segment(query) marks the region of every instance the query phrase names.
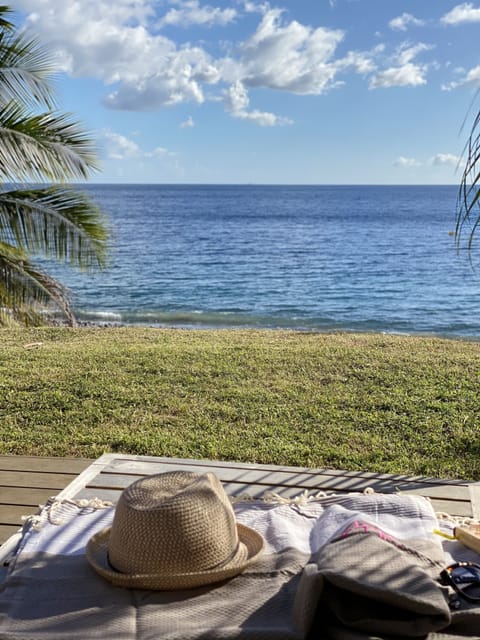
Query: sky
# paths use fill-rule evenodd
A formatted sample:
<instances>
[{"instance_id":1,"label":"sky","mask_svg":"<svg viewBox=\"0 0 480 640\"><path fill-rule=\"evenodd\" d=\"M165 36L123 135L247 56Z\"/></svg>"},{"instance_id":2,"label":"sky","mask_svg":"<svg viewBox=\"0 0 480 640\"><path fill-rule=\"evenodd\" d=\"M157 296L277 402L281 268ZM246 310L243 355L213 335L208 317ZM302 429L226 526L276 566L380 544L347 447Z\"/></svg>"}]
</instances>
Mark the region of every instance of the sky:
<instances>
[{"instance_id":1,"label":"sky","mask_svg":"<svg viewBox=\"0 0 480 640\"><path fill-rule=\"evenodd\" d=\"M16 12L14 20L50 49L58 67L55 84L61 110L72 112L97 141L102 170L92 177L95 183L310 184L457 184L461 178L463 148L480 101L480 2L458 2L446 0L109 0L18 0L10 5Z\"/></svg>"}]
</instances>

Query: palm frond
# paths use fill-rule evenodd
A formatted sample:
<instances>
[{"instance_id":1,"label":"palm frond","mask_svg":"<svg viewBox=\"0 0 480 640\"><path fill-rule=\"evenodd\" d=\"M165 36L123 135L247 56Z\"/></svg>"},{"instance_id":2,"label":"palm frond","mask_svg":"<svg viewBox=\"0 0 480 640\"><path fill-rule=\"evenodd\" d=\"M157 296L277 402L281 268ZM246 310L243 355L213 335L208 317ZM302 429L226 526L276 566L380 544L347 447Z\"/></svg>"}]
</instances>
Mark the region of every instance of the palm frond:
<instances>
[{"instance_id":1,"label":"palm frond","mask_svg":"<svg viewBox=\"0 0 480 640\"><path fill-rule=\"evenodd\" d=\"M467 247L469 251L472 249L474 238L480 223L480 112L478 112L475 118L463 152L465 159L465 167L462 175L457 198L457 209L455 235L457 247L461 248L463 236L467 233Z\"/></svg>"},{"instance_id":2,"label":"palm frond","mask_svg":"<svg viewBox=\"0 0 480 640\"><path fill-rule=\"evenodd\" d=\"M14 100L35 108L38 104L52 109L55 103L52 88L49 81L54 72L54 67L49 53L38 41L2 28L0 23L0 102L4 104Z\"/></svg>"},{"instance_id":3,"label":"palm frond","mask_svg":"<svg viewBox=\"0 0 480 640\"><path fill-rule=\"evenodd\" d=\"M55 280L31 264L22 250L0 242L0 324L6 324L13 320L25 324L41 324L45 322L45 317L41 312L54 306L63 313L68 323L73 326L75 321L66 289Z\"/></svg>"},{"instance_id":4,"label":"palm frond","mask_svg":"<svg viewBox=\"0 0 480 640\"><path fill-rule=\"evenodd\" d=\"M9 6L4 5L0 5L0 29L8 30L10 31L15 28L12 22L6 18L7 15L11 15L13 12Z\"/></svg>"},{"instance_id":5,"label":"palm frond","mask_svg":"<svg viewBox=\"0 0 480 640\"><path fill-rule=\"evenodd\" d=\"M67 188L53 186L46 188L0 192L0 240L14 245L27 252L35 254L41 253L45 255L81 268L85 269L105 266L108 247L108 227L100 210L87 195Z\"/></svg>"},{"instance_id":6,"label":"palm frond","mask_svg":"<svg viewBox=\"0 0 480 640\"><path fill-rule=\"evenodd\" d=\"M69 115L48 113L39 115L32 115L14 101L0 108L0 175L8 182L45 182L56 181L63 182L78 178L87 178L92 169L97 169L95 147L91 139Z\"/></svg>"},{"instance_id":7,"label":"palm frond","mask_svg":"<svg viewBox=\"0 0 480 640\"><path fill-rule=\"evenodd\" d=\"M99 209L86 195L61 186L29 188L30 183L57 183L62 185L78 178L85 179L97 166L95 146L91 138L70 115L53 112L54 96L49 80L54 69L50 55L37 41L19 33L9 19L10 9L5 5L0 5L0 184L12 183L18 186L14 189L0 188L0 324L14 321L27 324L44 322L44 310L54 306L62 312L71 325L75 322L66 288L33 264L31 257L39 254L65 262L80 268L92 268L104 266L106 259L108 228Z\"/></svg>"}]
</instances>

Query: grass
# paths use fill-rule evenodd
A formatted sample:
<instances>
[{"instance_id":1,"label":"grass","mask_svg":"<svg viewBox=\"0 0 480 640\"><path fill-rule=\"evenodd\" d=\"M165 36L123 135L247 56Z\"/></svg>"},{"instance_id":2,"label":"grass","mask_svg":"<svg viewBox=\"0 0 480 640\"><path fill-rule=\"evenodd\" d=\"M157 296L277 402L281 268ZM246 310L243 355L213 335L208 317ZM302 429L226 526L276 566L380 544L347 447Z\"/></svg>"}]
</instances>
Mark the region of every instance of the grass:
<instances>
[{"instance_id":1,"label":"grass","mask_svg":"<svg viewBox=\"0 0 480 640\"><path fill-rule=\"evenodd\" d=\"M320 334L278 331L195 331L132 328L0 330L0 453L95 457L107 451L151 455L232 460L267 463L480 479L480 343L444 339L363 334Z\"/></svg>"}]
</instances>

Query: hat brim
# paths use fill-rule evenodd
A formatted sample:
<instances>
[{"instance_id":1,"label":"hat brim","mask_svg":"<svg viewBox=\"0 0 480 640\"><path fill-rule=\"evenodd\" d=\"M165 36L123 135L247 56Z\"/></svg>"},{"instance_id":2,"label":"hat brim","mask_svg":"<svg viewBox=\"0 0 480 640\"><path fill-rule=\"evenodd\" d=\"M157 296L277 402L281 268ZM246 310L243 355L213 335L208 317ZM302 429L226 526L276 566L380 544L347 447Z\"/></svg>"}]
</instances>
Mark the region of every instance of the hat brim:
<instances>
[{"instance_id":1,"label":"hat brim","mask_svg":"<svg viewBox=\"0 0 480 640\"><path fill-rule=\"evenodd\" d=\"M92 536L87 545L86 550L87 559L96 572L116 586L141 589L164 590L189 589L225 580L241 573L247 566L255 561L262 552L264 545L264 539L259 533L247 526L237 523L239 542L237 552L226 564L219 568L202 572L173 574L127 574L116 571L110 564L108 558L108 549L111 527L105 529Z\"/></svg>"}]
</instances>

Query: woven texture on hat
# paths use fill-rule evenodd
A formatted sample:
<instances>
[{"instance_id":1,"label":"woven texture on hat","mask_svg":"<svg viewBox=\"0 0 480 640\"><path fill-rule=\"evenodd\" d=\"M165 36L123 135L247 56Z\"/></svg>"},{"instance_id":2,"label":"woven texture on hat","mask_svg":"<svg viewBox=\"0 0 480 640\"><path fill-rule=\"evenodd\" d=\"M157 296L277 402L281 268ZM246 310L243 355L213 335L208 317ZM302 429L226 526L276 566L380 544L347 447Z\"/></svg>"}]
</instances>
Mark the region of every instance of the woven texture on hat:
<instances>
[{"instance_id":1,"label":"woven texture on hat","mask_svg":"<svg viewBox=\"0 0 480 640\"><path fill-rule=\"evenodd\" d=\"M116 570L126 574L159 574L163 575L205 571L220 566L231 557L238 545L238 539L234 513L220 482L213 474L198 475L186 472L172 472L143 478L129 486L122 494L117 506L109 540L109 561Z\"/></svg>"}]
</instances>

